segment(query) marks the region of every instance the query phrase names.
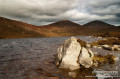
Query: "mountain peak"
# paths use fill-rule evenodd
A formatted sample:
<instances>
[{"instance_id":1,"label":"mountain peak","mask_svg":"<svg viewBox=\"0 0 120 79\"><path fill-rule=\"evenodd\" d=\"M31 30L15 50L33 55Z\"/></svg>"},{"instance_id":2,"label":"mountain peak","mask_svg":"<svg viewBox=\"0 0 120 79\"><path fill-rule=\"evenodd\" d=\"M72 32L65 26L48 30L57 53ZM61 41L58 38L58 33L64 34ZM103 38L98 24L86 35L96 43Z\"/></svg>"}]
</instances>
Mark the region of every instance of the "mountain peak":
<instances>
[{"instance_id":1,"label":"mountain peak","mask_svg":"<svg viewBox=\"0 0 120 79\"><path fill-rule=\"evenodd\" d=\"M60 20L62 21L57 21L60 22L72 22L68 20Z\"/></svg>"},{"instance_id":2,"label":"mountain peak","mask_svg":"<svg viewBox=\"0 0 120 79\"><path fill-rule=\"evenodd\" d=\"M101 28L112 27L114 25L111 25L102 21L97 20L90 22L82 26L88 27L92 27Z\"/></svg>"},{"instance_id":3,"label":"mountain peak","mask_svg":"<svg viewBox=\"0 0 120 79\"><path fill-rule=\"evenodd\" d=\"M49 25L50 26L82 26L78 24L68 20L62 20L57 22L56 22Z\"/></svg>"}]
</instances>

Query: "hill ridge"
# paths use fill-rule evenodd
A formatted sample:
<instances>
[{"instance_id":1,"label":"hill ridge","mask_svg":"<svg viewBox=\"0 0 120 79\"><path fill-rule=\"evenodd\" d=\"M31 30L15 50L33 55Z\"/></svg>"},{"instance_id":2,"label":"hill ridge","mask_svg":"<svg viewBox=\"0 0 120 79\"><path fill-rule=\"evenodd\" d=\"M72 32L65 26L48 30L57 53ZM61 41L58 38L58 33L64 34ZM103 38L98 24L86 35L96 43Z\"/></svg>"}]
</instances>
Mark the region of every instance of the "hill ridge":
<instances>
[{"instance_id":1,"label":"hill ridge","mask_svg":"<svg viewBox=\"0 0 120 79\"><path fill-rule=\"evenodd\" d=\"M113 27L114 25L109 24L105 22L98 20L94 20L96 21L92 21L85 24L83 26L87 27L91 27L102 28Z\"/></svg>"}]
</instances>

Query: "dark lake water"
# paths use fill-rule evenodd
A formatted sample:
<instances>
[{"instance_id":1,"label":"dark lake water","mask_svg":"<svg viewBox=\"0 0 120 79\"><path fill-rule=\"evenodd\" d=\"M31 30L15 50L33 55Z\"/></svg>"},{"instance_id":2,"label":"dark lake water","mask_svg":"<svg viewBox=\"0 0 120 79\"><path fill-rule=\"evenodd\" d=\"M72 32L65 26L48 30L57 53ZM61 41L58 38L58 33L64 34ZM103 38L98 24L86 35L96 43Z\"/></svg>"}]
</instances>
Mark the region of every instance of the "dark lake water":
<instances>
[{"instance_id":1,"label":"dark lake water","mask_svg":"<svg viewBox=\"0 0 120 79\"><path fill-rule=\"evenodd\" d=\"M58 76L59 78L60 79L73 79L68 76L68 72L62 72L64 71L56 67L54 63L55 59L55 54L57 54L56 51L60 44L64 42L65 40L69 38L70 37L53 37L51 38L35 38L17 39L0 39L0 79L57 79ZM97 68L88 70L86 69L79 71L81 73L80 76L77 77L77 79L89 79L89 76L100 76L101 75L100 72L96 72L99 71L104 71L108 72L107 75L112 76L109 71L114 71L111 73L116 74L118 73L119 76L120 70L119 71L120 65L119 61L120 53L119 51L109 51L97 48L92 48L91 50L94 52L100 53L100 54L104 55L108 53L110 53L116 56L117 57L117 61L116 64L110 65L106 65L98 67ZM92 42L98 40L98 38L90 38L87 36L77 36L77 38L79 38L83 40L88 42ZM104 79L108 77L106 77L98 77L98 79ZM118 77L114 79L120 79L119 77ZM88 78L84 78L85 76L87 77L88 75ZM94 75L93 72L97 73ZM107 74L103 74L102 76L106 75ZM95 79L97 78L92 78ZM90 79L92 79L91 77Z\"/></svg>"}]
</instances>

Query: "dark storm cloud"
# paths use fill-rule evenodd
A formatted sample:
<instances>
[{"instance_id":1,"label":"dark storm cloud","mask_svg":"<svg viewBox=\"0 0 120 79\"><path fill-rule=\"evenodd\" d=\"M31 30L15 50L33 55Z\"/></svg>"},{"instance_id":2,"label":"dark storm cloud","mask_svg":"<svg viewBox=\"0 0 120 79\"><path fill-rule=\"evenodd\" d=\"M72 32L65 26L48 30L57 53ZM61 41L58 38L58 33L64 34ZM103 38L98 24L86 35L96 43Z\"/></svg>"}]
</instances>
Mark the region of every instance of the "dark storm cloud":
<instances>
[{"instance_id":1,"label":"dark storm cloud","mask_svg":"<svg viewBox=\"0 0 120 79\"><path fill-rule=\"evenodd\" d=\"M120 16L119 18L120 10L120 0L0 0L0 16L3 16L12 19L23 21L32 24L37 25L48 24L57 21L61 20L66 19L77 22L77 23L82 24L86 23L90 21L96 20L100 20L111 23L116 25L120 25L119 21L118 23Z\"/></svg>"}]
</instances>

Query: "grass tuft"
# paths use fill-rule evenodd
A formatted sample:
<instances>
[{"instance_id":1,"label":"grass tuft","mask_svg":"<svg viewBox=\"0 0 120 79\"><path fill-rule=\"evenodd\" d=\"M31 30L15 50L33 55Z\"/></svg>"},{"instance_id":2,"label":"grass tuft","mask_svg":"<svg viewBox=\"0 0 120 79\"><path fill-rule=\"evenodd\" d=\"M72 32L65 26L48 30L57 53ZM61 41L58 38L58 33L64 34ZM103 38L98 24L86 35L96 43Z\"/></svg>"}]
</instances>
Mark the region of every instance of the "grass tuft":
<instances>
[{"instance_id":1,"label":"grass tuft","mask_svg":"<svg viewBox=\"0 0 120 79\"><path fill-rule=\"evenodd\" d=\"M79 42L82 47L86 47L87 42L86 44L86 42L82 40L77 38L77 42Z\"/></svg>"},{"instance_id":2,"label":"grass tuft","mask_svg":"<svg viewBox=\"0 0 120 79\"><path fill-rule=\"evenodd\" d=\"M99 66L100 65L107 63L112 64L116 63L115 62L115 56L114 56L110 54L105 55L107 56L103 56L99 54L97 56L96 54L93 58L93 61L97 61Z\"/></svg>"}]
</instances>

